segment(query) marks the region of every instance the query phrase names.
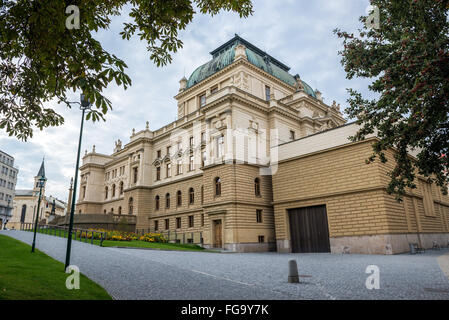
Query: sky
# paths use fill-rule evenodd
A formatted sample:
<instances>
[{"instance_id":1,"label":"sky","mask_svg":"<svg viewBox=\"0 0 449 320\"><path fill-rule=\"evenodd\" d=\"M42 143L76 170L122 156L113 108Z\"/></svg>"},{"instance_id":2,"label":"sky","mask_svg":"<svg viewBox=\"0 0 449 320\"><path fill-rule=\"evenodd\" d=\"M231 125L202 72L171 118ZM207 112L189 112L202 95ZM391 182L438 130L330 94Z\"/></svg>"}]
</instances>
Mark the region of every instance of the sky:
<instances>
[{"instance_id":1,"label":"sky","mask_svg":"<svg viewBox=\"0 0 449 320\"><path fill-rule=\"evenodd\" d=\"M156 130L177 118L177 102L173 97L178 93L179 81L184 75L188 78L195 69L211 59L210 52L237 34L288 66L292 75L297 74L313 88L321 91L325 102L330 105L334 99L345 109L349 95L346 89L353 88L368 96L372 96L368 89L369 79L347 79L338 54L343 42L332 33L335 28L353 32L362 27L359 17L365 15L369 0L253 0L254 12L249 18L240 19L236 13L223 12L213 17L206 15L196 14L192 23L178 35L185 45L175 54L170 65L158 68L151 61L144 42L135 37L129 41L123 40L119 34L125 22L130 20L126 8L122 15L114 18L109 29L98 33L95 37L107 51L116 55L125 61L128 66L126 73L132 78L132 86L126 90L112 84L103 92L112 102L113 110L106 115L106 122L85 122L81 156L95 144L98 153L112 154L115 140L121 139L124 144L128 143L133 127L137 132L145 128L145 123L149 120L150 130ZM76 107L70 109L54 102L47 104L66 119L64 125L43 130L35 129L33 138L24 143L8 135L0 128L0 149L14 157L19 171L16 189L31 189L42 160L44 156L47 180L46 193L67 202L70 179L74 176L81 115L81 111ZM73 101L79 101L79 92L72 96Z\"/></svg>"}]
</instances>

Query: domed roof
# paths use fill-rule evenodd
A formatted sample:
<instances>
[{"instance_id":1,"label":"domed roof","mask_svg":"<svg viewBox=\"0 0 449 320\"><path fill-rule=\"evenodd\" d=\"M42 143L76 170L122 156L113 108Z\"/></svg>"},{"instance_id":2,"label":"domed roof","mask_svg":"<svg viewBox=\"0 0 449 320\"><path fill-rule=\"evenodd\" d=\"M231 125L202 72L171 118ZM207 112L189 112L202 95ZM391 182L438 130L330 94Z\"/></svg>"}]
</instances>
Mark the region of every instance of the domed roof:
<instances>
[{"instance_id":1,"label":"domed roof","mask_svg":"<svg viewBox=\"0 0 449 320\"><path fill-rule=\"evenodd\" d=\"M288 72L290 68L264 52L245 40L236 35L235 37L215 50L211 52L213 59L199 67L192 73L187 82L186 88L189 88L200 82L233 63L235 55L235 48L239 43L245 45L248 62L261 69L282 81L294 87L296 83L295 77ZM305 92L316 99L315 91L305 82L301 80L304 86Z\"/></svg>"}]
</instances>

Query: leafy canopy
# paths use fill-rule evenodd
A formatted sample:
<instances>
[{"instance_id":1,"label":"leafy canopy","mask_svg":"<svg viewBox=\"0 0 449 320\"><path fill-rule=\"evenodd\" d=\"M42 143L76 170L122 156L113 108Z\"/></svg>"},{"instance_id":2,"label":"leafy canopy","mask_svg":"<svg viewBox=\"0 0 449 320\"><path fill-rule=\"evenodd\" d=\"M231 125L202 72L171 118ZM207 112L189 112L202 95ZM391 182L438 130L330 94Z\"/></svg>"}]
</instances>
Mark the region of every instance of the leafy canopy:
<instances>
[{"instance_id":1,"label":"leafy canopy","mask_svg":"<svg viewBox=\"0 0 449 320\"><path fill-rule=\"evenodd\" d=\"M128 40L134 35L147 43L150 59L158 66L163 66L172 61L171 55L184 46L178 35L179 30L183 30L193 19L196 7L202 14L216 15L221 10L237 12L240 17L246 17L253 13L251 0L104 0L34 1L28 0L8 1L0 0L0 128L5 128L9 135L25 140L33 135L33 126L37 126L41 131L44 127L61 125L64 121L63 117L50 108L44 107L44 103L55 98L71 107L66 94L70 90L83 92L96 107L89 111L86 118L95 121L103 119L108 110L112 108L111 101L101 93L113 81L125 89L131 85L131 78L124 72L127 67L125 62L116 56L105 51L100 42L93 37L93 33L101 29L108 29L113 16L120 15L125 5L130 7L130 16L133 22L125 23L120 36ZM65 13L68 5L77 5L80 11L80 28L69 30L66 26L66 20L70 15Z\"/></svg>"},{"instance_id":2,"label":"leafy canopy","mask_svg":"<svg viewBox=\"0 0 449 320\"><path fill-rule=\"evenodd\" d=\"M358 91L349 89L349 107L345 110L351 118L356 118L361 127L356 135L352 137L353 141L361 140L376 130L380 141L374 143L372 156L368 160L373 162L377 155L382 162L386 162L385 150L392 147L396 149L394 169L389 173L391 178L387 191L400 201L407 188L415 188L416 173L425 176L429 182L436 182L446 195L449 180L448 171L449 139L449 27L448 16L449 0L372 0L371 5L379 8L380 18L379 28L368 28L365 23L367 17L359 18L364 27L358 30L358 36L338 29L334 31L343 40L344 48L341 52L343 65L349 79L360 77L375 79L368 88L380 96L375 99L365 99ZM407 155L407 150L414 150L418 152L416 160Z\"/></svg>"}]
</instances>

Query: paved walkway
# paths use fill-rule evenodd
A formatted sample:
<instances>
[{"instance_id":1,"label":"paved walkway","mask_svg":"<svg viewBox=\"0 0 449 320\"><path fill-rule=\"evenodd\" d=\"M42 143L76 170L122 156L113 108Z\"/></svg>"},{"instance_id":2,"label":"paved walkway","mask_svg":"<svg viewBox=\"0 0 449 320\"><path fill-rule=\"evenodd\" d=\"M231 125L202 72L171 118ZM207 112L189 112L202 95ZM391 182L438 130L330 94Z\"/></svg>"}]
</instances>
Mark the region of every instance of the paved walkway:
<instances>
[{"instance_id":1,"label":"paved walkway","mask_svg":"<svg viewBox=\"0 0 449 320\"><path fill-rule=\"evenodd\" d=\"M74 241L72 247L72 264L77 265L84 274L101 285L116 299L222 299L226 300L269 299L449 299L449 281L442 269L448 266L449 250L434 251L430 250L424 254L414 255L405 254L391 256L371 255L247 253L215 253L106 248ZM37 248L61 262L65 261L66 239L42 234L37 234ZM368 290L365 285L368 275L365 271L368 265L377 265L380 271L380 289ZM288 260L297 259L302 284L287 284ZM11 236L31 245L32 233L21 231L0 231L0 234Z\"/></svg>"}]
</instances>

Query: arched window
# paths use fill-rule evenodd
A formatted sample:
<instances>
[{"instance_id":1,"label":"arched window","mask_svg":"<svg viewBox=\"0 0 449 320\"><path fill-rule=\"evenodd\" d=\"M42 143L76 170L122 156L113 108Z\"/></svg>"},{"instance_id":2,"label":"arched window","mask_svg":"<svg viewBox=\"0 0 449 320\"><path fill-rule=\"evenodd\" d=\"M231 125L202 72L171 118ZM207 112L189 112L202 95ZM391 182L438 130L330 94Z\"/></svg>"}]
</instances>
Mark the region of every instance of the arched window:
<instances>
[{"instance_id":1,"label":"arched window","mask_svg":"<svg viewBox=\"0 0 449 320\"><path fill-rule=\"evenodd\" d=\"M27 207L25 203L23 206L22 204L22 209L20 222L23 223L25 222L26 212Z\"/></svg>"},{"instance_id":2,"label":"arched window","mask_svg":"<svg viewBox=\"0 0 449 320\"><path fill-rule=\"evenodd\" d=\"M166 208L170 208L170 195L168 192L165 197L166 202L165 206L166 204Z\"/></svg>"},{"instance_id":3,"label":"arched window","mask_svg":"<svg viewBox=\"0 0 449 320\"><path fill-rule=\"evenodd\" d=\"M108 188L106 185L105 190L105 199L108 199Z\"/></svg>"},{"instance_id":4,"label":"arched window","mask_svg":"<svg viewBox=\"0 0 449 320\"><path fill-rule=\"evenodd\" d=\"M181 206L182 204L182 194L180 190L178 190L177 193L177 206Z\"/></svg>"},{"instance_id":5,"label":"arched window","mask_svg":"<svg viewBox=\"0 0 449 320\"><path fill-rule=\"evenodd\" d=\"M118 209L118 214L121 215L122 211L122 207L120 206Z\"/></svg>"},{"instance_id":6,"label":"arched window","mask_svg":"<svg viewBox=\"0 0 449 320\"><path fill-rule=\"evenodd\" d=\"M216 177L214 181L215 183L215 194L216 196L220 196L221 194L221 179L218 177Z\"/></svg>"},{"instance_id":7,"label":"arched window","mask_svg":"<svg viewBox=\"0 0 449 320\"><path fill-rule=\"evenodd\" d=\"M120 183L119 190L121 196L123 193L123 181L121 181Z\"/></svg>"},{"instance_id":8,"label":"arched window","mask_svg":"<svg viewBox=\"0 0 449 320\"><path fill-rule=\"evenodd\" d=\"M112 186L112 197L115 197L116 186L114 183Z\"/></svg>"},{"instance_id":9,"label":"arched window","mask_svg":"<svg viewBox=\"0 0 449 320\"><path fill-rule=\"evenodd\" d=\"M133 214L133 199L131 196L129 199L129 214Z\"/></svg>"},{"instance_id":10,"label":"arched window","mask_svg":"<svg viewBox=\"0 0 449 320\"><path fill-rule=\"evenodd\" d=\"M195 189L191 188L189 190L189 204L194 204L194 190Z\"/></svg>"},{"instance_id":11,"label":"arched window","mask_svg":"<svg viewBox=\"0 0 449 320\"><path fill-rule=\"evenodd\" d=\"M255 195L257 196L261 196L260 189L260 179L258 178L257 177L254 181Z\"/></svg>"},{"instance_id":12,"label":"arched window","mask_svg":"<svg viewBox=\"0 0 449 320\"><path fill-rule=\"evenodd\" d=\"M160 206L160 199L159 195L156 195L155 200L155 210L159 210Z\"/></svg>"}]
</instances>

